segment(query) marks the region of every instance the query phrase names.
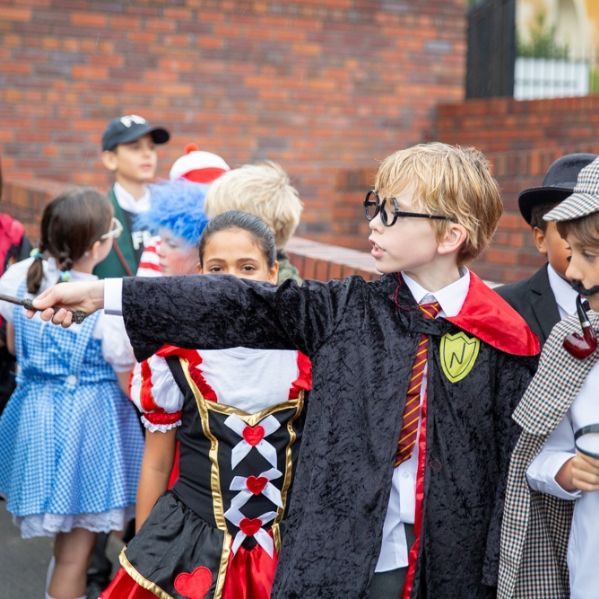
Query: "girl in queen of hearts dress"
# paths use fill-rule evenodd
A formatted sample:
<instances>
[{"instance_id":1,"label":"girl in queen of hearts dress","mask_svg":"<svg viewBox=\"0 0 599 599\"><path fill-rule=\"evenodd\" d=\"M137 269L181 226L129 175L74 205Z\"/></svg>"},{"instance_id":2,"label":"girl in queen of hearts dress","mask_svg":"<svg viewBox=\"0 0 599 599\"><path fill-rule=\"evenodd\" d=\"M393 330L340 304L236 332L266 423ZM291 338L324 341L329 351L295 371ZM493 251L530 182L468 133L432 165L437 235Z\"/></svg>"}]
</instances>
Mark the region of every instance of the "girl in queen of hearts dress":
<instances>
[{"instance_id":1,"label":"girl in queen of hearts dress","mask_svg":"<svg viewBox=\"0 0 599 599\"><path fill-rule=\"evenodd\" d=\"M119 380L125 388L134 360L121 318L98 313L90 316L71 330L50 327L38 317L28 320L22 307L0 301L0 312L9 324L9 347L15 348L18 366L17 385L0 420L0 493L7 498L7 507L24 538L54 535L54 561L49 570L47 599L82 599L85 594L86 570L97 532L121 531L133 515L136 491L143 452L143 439L135 410L119 387ZM107 198L91 188L75 188L59 196L47 205L42 215L40 247L33 256L10 267L0 281L0 293L20 297L30 297L59 280L90 280L95 264L104 259L120 229Z\"/></svg>"},{"instance_id":2,"label":"girl in queen of hearts dress","mask_svg":"<svg viewBox=\"0 0 599 599\"><path fill-rule=\"evenodd\" d=\"M263 350L240 347L195 350L164 346L159 352L135 368L130 396L143 413L142 419L147 430L136 517L138 532L120 556L122 568L101 599L201 598L230 599L266 599L270 596L281 540L280 526L286 510L303 422L302 413L305 392L311 388L311 367L308 358L296 350ZM208 275L230 275L272 283L277 281L276 251L273 234L264 222L252 215L231 210L216 217L205 227L199 246L199 272ZM172 489L166 491L174 455L176 437L180 442L179 477ZM163 269L171 274L191 274L173 271L168 249L161 259ZM223 322L223 338L228 325Z\"/></svg>"}]
</instances>

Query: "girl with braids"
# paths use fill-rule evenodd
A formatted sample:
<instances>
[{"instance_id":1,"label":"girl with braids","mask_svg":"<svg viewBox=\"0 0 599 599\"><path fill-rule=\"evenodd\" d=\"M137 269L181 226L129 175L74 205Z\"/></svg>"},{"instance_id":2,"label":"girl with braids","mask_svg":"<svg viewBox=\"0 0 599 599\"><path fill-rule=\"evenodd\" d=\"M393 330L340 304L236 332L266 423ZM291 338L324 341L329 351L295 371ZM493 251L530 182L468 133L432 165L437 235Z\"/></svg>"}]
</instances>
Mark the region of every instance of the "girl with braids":
<instances>
[{"instance_id":1,"label":"girl with braids","mask_svg":"<svg viewBox=\"0 0 599 599\"><path fill-rule=\"evenodd\" d=\"M85 596L86 569L96 533L122 529L133 514L143 449L143 439L135 411L118 384L126 382L134 362L121 318L98 313L71 330L49 327L38 318L28 320L22 308L0 301L0 313L9 324L9 336L19 367L16 389L0 419L0 493L7 498L7 507L23 537L54 536L54 564L50 566L47 598L71 599ZM120 224L112 217L112 208L106 197L91 188L76 188L62 194L49 203L42 214L40 246L31 257L10 267L0 281L0 293L31 297L58 281L96 279L91 270L109 253L114 238L120 234Z\"/></svg>"}]
</instances>

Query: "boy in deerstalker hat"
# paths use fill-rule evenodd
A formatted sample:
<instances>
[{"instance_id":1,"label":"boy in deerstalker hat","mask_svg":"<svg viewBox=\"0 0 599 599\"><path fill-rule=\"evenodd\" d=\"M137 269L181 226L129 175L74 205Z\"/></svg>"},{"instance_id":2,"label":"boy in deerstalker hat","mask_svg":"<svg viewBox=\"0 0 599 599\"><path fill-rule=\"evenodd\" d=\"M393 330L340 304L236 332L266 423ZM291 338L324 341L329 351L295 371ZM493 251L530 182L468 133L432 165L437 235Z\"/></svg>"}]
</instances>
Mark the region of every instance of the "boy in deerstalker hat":
<instances>
[{"instance_id":1,"label":"boy in deerstalker hat","mask_svg":"<svg viewBox=\"0 0 599 599\"><path fill-rule=\"evenodd\" d=\"M565 273L568 265L569 249L565 240L560 236L555 222L544 221L543 216L572 193L580 170L592 162L598 156L587 153L575 153L562 156L551 164L540 187L526 189L520 193L518 200L520 212L531 228L535 245L540 254L546 257L547 263L528 279L499 287L495 289L527 322L529 326L544 345L554 325L565 317L575 313L575 305L576 293L567 281Z\"/></svg>"},{"instance_id":2,"label":"boy in deerstalker hat","mask_svg":"<svg viewBox=\"0 0 599 599\"><path fill-rule=\"evenodd\" d=\"M596 347L599 324L599 158L580 171L574 193L543 217L546 221L557 223L558 230L568 243L572 255L566 273L575 290L590 304L590 312L586 315L579 299L579 315L566 318L554 328L543 350L538 371L514 414L514 419L524 429L511 459L502 531L498 597L502 599L539 597L587 599L598 597L599 573L597 566L599 539L595 526L599 511L599 453L585 444L588 440L585 432L594 431L599 419L597 396L599 385L599 352ZM582 326L583 334L572 335Z\"/></svg>"}]
</instances>

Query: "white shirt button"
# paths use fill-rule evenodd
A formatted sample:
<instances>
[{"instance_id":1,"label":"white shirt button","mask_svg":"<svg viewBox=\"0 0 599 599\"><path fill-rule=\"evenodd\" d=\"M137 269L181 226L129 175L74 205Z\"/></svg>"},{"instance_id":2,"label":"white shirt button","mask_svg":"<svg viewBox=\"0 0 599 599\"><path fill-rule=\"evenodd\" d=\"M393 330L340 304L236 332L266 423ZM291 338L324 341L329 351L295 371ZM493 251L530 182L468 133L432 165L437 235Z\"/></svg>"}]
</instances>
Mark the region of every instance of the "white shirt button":
<instances>
[{"instance_id":1,"label":"white shirt button","mask_svg":"<svg viewBox=\"0 0 599 599\"><path fill-rule=\"evenodd\" d=\"M66 379L67 384L74 386L77 384L77 377L74 375L69 375Z\"/></svg>"}]
</instances>

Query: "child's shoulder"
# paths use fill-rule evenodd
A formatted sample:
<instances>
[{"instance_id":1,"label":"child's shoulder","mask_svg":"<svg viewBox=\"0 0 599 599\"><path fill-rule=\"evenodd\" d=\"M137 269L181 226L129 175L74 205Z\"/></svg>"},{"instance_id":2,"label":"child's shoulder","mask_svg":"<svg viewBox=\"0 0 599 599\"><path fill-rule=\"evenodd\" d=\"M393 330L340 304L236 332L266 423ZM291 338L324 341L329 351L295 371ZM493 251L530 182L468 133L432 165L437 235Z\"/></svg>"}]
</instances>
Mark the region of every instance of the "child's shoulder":
<instances>
[{"instance_id":1,"label":"child's shoulder","mask_svg":"<svg viewBox=\"0 0 599 599\"><path fill-rule=\"evenodd\" d=\"M540 342L521 315L474 273L470 272L470 286L462 308L457 316L446 318L450 322L481 340L497 350L511 355L529 357L536 356L540 350Z\"/></svg>"},{"instance_id":2,"label":"child's shoulder","mask_svg":"<svg viewBox=\"0 0 599 599\"><path fill-rule=\"evenodd\" d=\"M599 353L595 353L584 359L579 359L568 352L563 345L564 336L581 331L579 319L575 314L565 318L556 324L543 347L538 369L525 394L514 413L514 418L523 429L532 434L549 434L569 407L577 391L593 365L599 360ZM589 311L588 316L595 331L599 328L599 314ZM558 394L547 390L559 390Z\"/></svg>"},{"instance_id":3,"label":"child's shoulder","mask_svg":"<svg viewBox=\"0 0 599 599\"><path fill-rule=\"evenodd\" d=\"M10 295L14 295L18 287L26 278L29 267L34 259L30 257L9 266L0 279L0 288L2 289L2 293Z\"/></svg>"}]
</instances>

